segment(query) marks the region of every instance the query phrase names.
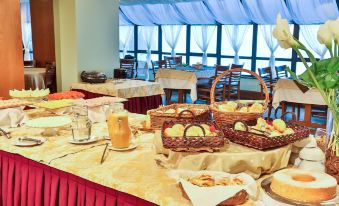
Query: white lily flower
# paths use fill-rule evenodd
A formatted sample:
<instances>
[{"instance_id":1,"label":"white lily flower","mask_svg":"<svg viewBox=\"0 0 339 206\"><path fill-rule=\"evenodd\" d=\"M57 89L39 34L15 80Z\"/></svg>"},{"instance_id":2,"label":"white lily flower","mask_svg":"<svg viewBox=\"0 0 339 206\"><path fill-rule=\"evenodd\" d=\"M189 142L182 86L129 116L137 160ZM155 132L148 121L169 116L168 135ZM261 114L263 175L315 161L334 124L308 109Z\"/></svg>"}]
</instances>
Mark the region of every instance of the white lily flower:
<instances>
[{"instance_id":1,"label":"white lily flower","mask_svg":"<svg viewBox=\"0 0 339 206\"><path fill-rule=\"evenodd\" d=\"M329 21L327 22L329 22L328 25L329 29L333 35L334 39L335 39L336 43L339 43L339 17L337 20Z\"/></svg>"},{"instance_id":2,"label":"white lily flower","mask_svg":"<svg viewBox=\"0 0 339 206\"><path fill-rule=\"evenodd\" d=\"M280 46L285 49L294 47L298 46L298 44L294 39L293 35L291 34L288 22L286 19L282 19L281 15L279 14L278 14L275 27L273 30L273 36L277 39Z\"/></svg>"},{"instance_id":3,"label":"white lily flower","mask_svg":"<svg viewBox=\"0 0 339 206\"><path fill-rule=\"evenodd\" d=\"M333 47L332 46L333 35L332 34L329 27L330 23L330 21L326 21L326 23L320 26L317 34L317 38L320 44L324 44L329 48Z\"/></svg>"}]
</instances>

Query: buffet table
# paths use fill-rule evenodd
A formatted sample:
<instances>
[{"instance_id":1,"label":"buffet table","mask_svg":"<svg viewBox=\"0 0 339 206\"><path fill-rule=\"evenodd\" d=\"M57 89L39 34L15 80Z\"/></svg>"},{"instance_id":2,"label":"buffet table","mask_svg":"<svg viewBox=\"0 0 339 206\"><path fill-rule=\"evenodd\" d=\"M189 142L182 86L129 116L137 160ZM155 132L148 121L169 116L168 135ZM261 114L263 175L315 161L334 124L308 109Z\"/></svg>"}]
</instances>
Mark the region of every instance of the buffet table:
<instances>
[{"instance_id":1,"label":"buffet table","mask_svg":"<svg viewBox=\"0 0 339 206\"><path fill-rule=\"evenodd\" d=\"M71 89L84 93L86 99L94 98L102 96L114 96L122 98L128 99L128 101L124 103L126 109L131 112L135 113L146 114L147 110L158 108L162 103L161 96L164 92L162 88L159 83L153 82L144 81L136 80L126 80L114 81L110 80L105 83L100 84L78 83L74 83L71 85Z\"/></svg>"},{"instance_id":2,"label":"buffet table","mask_svg":"<svg viewBox=\"0 0 339 206\"><path fill-rule=\"evenodd\" d=\"M190 90L190 94L192 101L193 102L197 100L197 93L196 86L198 77L199 78L208 78L215 75L215 68L212 67L204 68L200 70L195 69L191 68L179 67L181 68L173 69L159 69L157 72L155 80L157 82L159 82L163 89L164 88L168 89L185 90Z\"/></svg>"},{"instance_id":3,"label":"buffet table","mask_svg":"<svg viewBox=\"0 0 339 206\"><path fill-rule=\"evenodd\" d=\"M31 90L38 89L45 89L45 84L44 80L46 69L47 68L26 68L25 66L24 70L25 84L25 89L33 89Z\"/></svg>"}]
</instances>

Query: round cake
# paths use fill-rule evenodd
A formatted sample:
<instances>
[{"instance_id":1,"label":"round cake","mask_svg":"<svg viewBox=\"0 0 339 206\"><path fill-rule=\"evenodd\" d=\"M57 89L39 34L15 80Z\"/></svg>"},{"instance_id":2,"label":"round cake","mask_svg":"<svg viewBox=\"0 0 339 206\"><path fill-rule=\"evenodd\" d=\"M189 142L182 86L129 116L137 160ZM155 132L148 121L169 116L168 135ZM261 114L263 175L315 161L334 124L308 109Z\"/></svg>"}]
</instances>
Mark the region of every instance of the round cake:
<instances>
[{"instance_id":1,"label":"round cake","mask_svg":"<svg viewBox=\"0 0 339 206\"><path fill-rule=\"evenodd\" d=\"M328 200L335 198L337 185L336 179L329 175L324 173L303 170L297 169L285 169L275 173L273 176L272 182L270 186L273 192L281 196L289 199L298 201L303 202L316 203Z\"/></svg>"}]
</instances>

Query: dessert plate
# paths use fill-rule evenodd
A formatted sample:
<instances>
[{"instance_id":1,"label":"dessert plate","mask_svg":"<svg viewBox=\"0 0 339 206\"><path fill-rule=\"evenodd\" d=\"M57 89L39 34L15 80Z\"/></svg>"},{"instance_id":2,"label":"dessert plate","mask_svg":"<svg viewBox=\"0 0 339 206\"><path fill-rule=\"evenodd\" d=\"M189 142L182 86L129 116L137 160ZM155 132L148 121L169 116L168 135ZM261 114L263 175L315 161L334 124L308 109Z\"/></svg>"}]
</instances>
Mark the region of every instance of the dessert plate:
<instances>
[{"instance_id":1,"label":"dessert plate","mask_svg":"<svg viewBox=\"0 0 339 206\"><path fill-rule=\"evenodd\" d=\"M132 150L136 148L137 148L138 144L133 142L130 142L132 143L128 146L130 147L124 148L118 148L112 147L111 143L109 143L108 149L115 151L127 151Z\"/></svg>"},{"instance_id":2,"label":"dessert plate","mask_svg":"<svg viewBox=\"0 0 339 206\"><path fill-rule=\"evenodd\" d=\"M339 200L338 196L337 196L333 199L330 200L317 203L309 203L301 202L294 200L289 199L281 196L273 192L270 187L272 181L272 177L268 177L261 182L261 186L264 192L270 197L274 200L287 204L298 206L323 206L328 205L326 206L335 205Z\"/></svg>"},{"instance_id":3,"label":"dessert plate","mask_svg":"<svg viewBox=\"0 0 339 206\"><path fill-rule=\"evenodd\" d=\"M70 138L68 142L72 144L81 145L93 143L98 141L98 138L95 136L91 136L91 138L89 139L76 139Z\"/></svg>"},{"instance_id":4,"label":"dessert plate","mask_svg":"<svg viewBox=\"0 0 339 206\"><path fill-rule=\"evenodd\" d=\"M46 138L40 137L20 137L15 139L14 139L12 143L13 145L23 147L28 147L35 146L43 144L46 140Z\"/></svg>"}]
</instances>

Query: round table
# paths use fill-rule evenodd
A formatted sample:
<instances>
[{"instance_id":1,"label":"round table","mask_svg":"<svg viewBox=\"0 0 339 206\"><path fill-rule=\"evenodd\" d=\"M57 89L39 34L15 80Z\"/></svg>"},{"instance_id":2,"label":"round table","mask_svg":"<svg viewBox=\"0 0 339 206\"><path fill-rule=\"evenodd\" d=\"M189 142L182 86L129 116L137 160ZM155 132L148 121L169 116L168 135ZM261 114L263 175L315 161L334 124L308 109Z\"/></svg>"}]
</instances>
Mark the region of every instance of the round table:
<instances>
[{"instance_id":1,"label":"round table","mask_svg":"<svg viewBox=\"0 0 339 206\"><path fill-rule=\"evenodd\" d=\"M45 84L44 80L46 69L47 68L26 68L24 69L25 83L25 89L45 89Z\"/></svg>"}]
</instances>

